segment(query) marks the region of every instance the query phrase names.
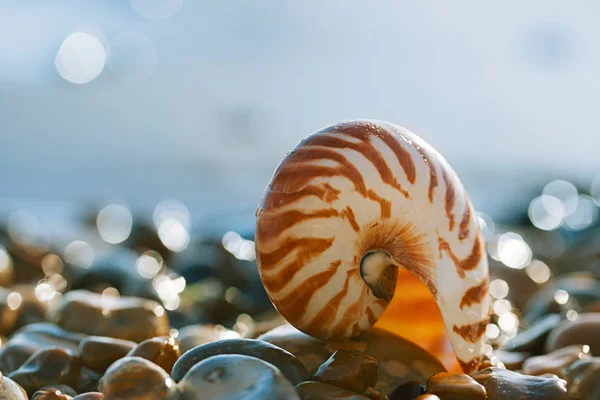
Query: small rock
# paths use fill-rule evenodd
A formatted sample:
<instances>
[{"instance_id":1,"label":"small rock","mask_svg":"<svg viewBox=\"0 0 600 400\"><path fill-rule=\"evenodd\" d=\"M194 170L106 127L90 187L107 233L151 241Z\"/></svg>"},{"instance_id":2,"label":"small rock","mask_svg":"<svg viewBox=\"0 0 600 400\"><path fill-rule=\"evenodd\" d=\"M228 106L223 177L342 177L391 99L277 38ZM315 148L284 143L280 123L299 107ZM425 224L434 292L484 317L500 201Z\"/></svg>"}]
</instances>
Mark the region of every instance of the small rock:
<instances>
[{"instance_id":1,"label":"small rock","mask_svg":"<svg viewBox=\"0 0 600 400\"><path fill-rule=\"evenodd\" d=\"M592 354L600 354L600 313L585 313L579 315L575 321L564 321L556 328L549 335L546 342L546 351L549 352L567 346L576 344L589 345Z\"/></svg>"},{"instance_id":2,"label":"small rock","mask_svg":"<svg viewBox=\"0 0 600 400\"><path fill-rule=\"evenodd\" d=\"M409 381L399 386L392 392L390 396L390 400L410 400L416 398L421 395L425 393L425 387L418 382L414 381Z\"/></svg>"},{"instance_id":3,"label":"small rock","mask_svg":"<svg viewBox=\"0 0 600 400\"><path fill-rule=\"evenodd\" d=\"M359 393L354 392L335 386L321 382L307 381L308 382L303 382L296 386L296 389L302 400L369 400L369 397Z\"/></svg>"},{"instance_id":4,"label":"small rock","mask_svg":"<svg viewBox=\"0 0 600 400\"><path fill-rule=\"evenodd\" d=\"M83 393L79 395L74 397L73 400L104 400L105 398L104 394L99 392L86 392L88 393Z\"/></svg>"},{"instance_id":5,"label":"small rock","mask_svg":"<svg viewBox=\"0 0 600 400\"><path fill-rule=\"evenodd\" d=\"M549 400L566 400L566 381L555 377L553 378L524 375L509 370L498 368L487 368L472 374L472 378L485 387L488 400L536 400L540 399Z\"/></svg>"},{"instance_id":6,"label":"small rock","mask_svg":"<svg viewBox=\"0 0 600 400\"><path fill-rule=\"evenodd\" d=\"M175 363L181 354L177 343L173 337L155 337L144 341L139 344L126 355L132 357L136 356L147 359L158 365L168 373L170 373Z\"/></svg>"},{"instance_id":7,"label":"small rock","mask_svg":"<svg viewBox=\"0 0 600 400\"><path fill-rule=\"evenodd\" d=\"M0 400L28 400L27 392L19 385L15 382L9 378L5 376L0 372Z\"/></svg>"},{"instance_id":8,"label":"small rock","mask_svg":"<svg viewBox=\"0 0 600 400\"><path fill-rule=\"evenodd\" d=\"M525 352L532 353L536 355L543 354L546 340L551 330L558 326L561 320L560 314L549 314L543 316L537 320L526 330L519 333L508 341L503 350L514 352Z\"/></svg>"},{"instance_id":9,"label":"small rock","mask_svg":"<svg viewBox=\"0 0 600 400\"><path fill-rule=\"evenodd\" d=\"M313 372L335 351L341 349L357 350L377 359L379 363L378 380L374 389L381 393L390 393L398 386L409 381L416 381L424 384L430 376L438 372L444 372L445 368L436 358L414 343L379 328L373 328L363 333L360 337L338 342L334 341L323 342L308 336L287 324L276 328L258 338L270 342L294 354L306 367L309 372Z\"/></svg>"},{"instance_id":10,"label":"small rock","mask_svg":"<svg viewBox=\"0 0 600 400\"><path fill-rule=\"evenodd\" d=\"M114 362L123 357L136 346L136 343L131 341L101 336L88 336L79 343L79 349L83 365L95 371L103 372Z\"/></svg>"},{"instance_id":11,"label":"small rock","mask_svg":"<svg viewBox=\"0 0 600 400\"><path fill-rule=\"evenodd\" d=\"M52 385L40 389L33 394L30 400L71 400L76 394L73 389L65 385Z\"/></svg>"},{"instance_id":12,"label":"small rock","mask_svg":"<svg viewBox=\"0 0 600 400\"><path fill-rule=\"evenodd\" d=\"M62 303L54 316L54 321L60 326L68 330L94 335L112 337L139 342L152 337L168 335L170 327L167 315L163 307L154 301L135 297L110 297L83 290L69 291L64 295Z\"/></svg>"},{"instance_id":13,"label":"small rock","mask_svg":"<svg viewBox=\"0 0 600 400\"><path fill-rule=\"evenodd\" d=\"M77 395L76 391L71 387L67 385L61 384L53 384L55 385L51 385L43 387L38 391L59 391L63 394L72 397Z\"/></svg>"},{"instance_id":14,"label":"small rock","mask_svg":"<svg viewBox=\"0 0 600 400\"><path fill-rule=\"evenodd\" d=\"M505 351L501 350L497 350L494 354L505 366L507 369L514 370L520 369L524 361L532 357L531 353ZM479 368L483 370L483 367Z\"/></svg>"},{"instance_id":15,"label":"small rock","mask_svg":"<svg viewBox=\"0 0 600 400\"><path fill-rule=\"evenodd\" d=\"M441 399L437 396L433 394L429 394L427 393L425 394L424 394L415 398L415 400L439 400Z\"/></svg>"},{"instance_id":16,"label":"small rock","mask_svg":"<svg viewBox=\"0 0 600 400\"><path fill-rule=\"evenodd\" d=\"M545 355L532 357L526 360L522 366L522 373L528 375L540 375L548 373L556 375L562 378L566 377L566 371L567 367L576 361L581 359L590 358L589 348L586 348L581 345L572 345L554 351Z\"/></svg>"},{"instance_id":17,"label":"small rock","mask_svg":"<svg viewBox=\"0 0 600 400\"><path fill-rule=\"evenodd\" d=\"M195 324L193 325L189 325L184 327L179 330L179 334L177 338L179 342L180 350L182 354L195 347L198 346L215 341L220 340L220 336L216 329L215 325L208 324L204 325L200 324Z\"/></svg>"},{"instance_id":18,"label":"small rock","mask_svg":"<svg viewBox=\"0 0 600 400\"><path fill-rule=\"evenodd\" d=\"M600 356L588 359L577 361L570 366L567 371L567 384L569 396L574 399L587 400L595 400L600 399Z\"/></svg>"},{"instance_id":19,"label":"small rock","mask_svg":"<svg viewBox=\"0 0 600 400\"><path fill-rule=\"evenodd\" d=\"M69 350L57 347L47 347L39 350L35 353L18 369L9 374L9 377L23 387L28 394L32 394L39 389L45 386L56 384L65 384L71 386L75 386L79 376L81 366L79 358Z\"/></svg>"},{"instance_id":20,"label":"small rock","mask_svg":"<svg viewBox=\"0 0 600 400\"><path fill-rule=\"evenodd\" d=\"M178 388L181 400L227 400L231 399L260 400L264 399L275 400L296 400L300 399L294 387L274 365L254 357L236 354L223 354L210 357L192 366L179 383Z\"/></svg>"},{"instance_id":21,"label":"small rock","mask_svg":"<svg viewBox=\"0 0 600 400\"><path fill-rule=\"evenodd\" d=\"M375 358L354 350L340 349L333 354L327 361L321 365L314 376L315 380L330 384L352 391L360 393L364 392L368 388L373 386L377 383L378 373L378 363Z\"/></svg>"},{"instance_id":22,"label":"small rock","mask_svg":"<svg viewBox=\"0 0 600 400\"><path fill-rule=\"evenodd\" d=\"M458 374L441 372L429 378L427 385L427 392L436 395L445 400L486 400L486 390L482 385L469 376L464 374Z\"/></svg>"},{"instance_id":23,"label":"small rock","mask_svg":"<svg viewBox=\"0 0 600 400\"><path fill-rule=\"evenodd\" d=\"M111 365L107 370L105 374L100 381L99 386L100 391L110 400L167 400L174 396L175 392L175 384L166 372L161 368L148 360L138 357L124 357Z\"/></svg>"},{"instance_id":24,"label":"small rock","mask_svg":"<svg viewBox=\"0 0 600 400\"><path fill-rule=\"evenodd\" d=\"M203 360L216 355L225 354L236 354L245 355L258 358L268 362L277 367L292 384L298 384L307 378L308 374L303 365L289 352L264 341L251 339L227 339L205 344L197 347L183 354L177 361L173 367L171 375L175 381L179 381L194 365Z\"/></svg>"},{"instance_id":25,"label":"small rock","mask_svg":"<svg viewBox=\"0 0 600 400\"><path fill-rule=\"evenodd\" d=\"M78 392L84 392L93 391L97 390L99 380L102 376L101 374L93 370L86 367L82 367L77 385L75 387Z\"/></svg>"}]
</instances>

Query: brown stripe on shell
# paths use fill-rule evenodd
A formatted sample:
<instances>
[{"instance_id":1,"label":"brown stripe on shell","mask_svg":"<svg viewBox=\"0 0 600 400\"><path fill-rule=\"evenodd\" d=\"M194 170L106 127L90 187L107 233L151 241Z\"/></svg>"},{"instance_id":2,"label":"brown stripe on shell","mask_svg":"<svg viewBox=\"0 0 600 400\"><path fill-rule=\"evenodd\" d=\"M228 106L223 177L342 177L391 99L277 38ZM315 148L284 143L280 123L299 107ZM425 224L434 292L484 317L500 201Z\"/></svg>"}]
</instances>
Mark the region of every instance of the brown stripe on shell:
<instances>
[{"instance_id":1,"label":"brown stripe on shell","mask_svg":"<svg viewBox=\"0 0 600 400\"><path fill-rule=\"evenodd\" d=\"M446 186L445 201L445 209L449 222L449 229L451 232L454 228L455 222L455 218L453 213L453 209L456 201L456 190L448 175L448 173L444 170L442 170L442 175Z\"/></svg>"},{"instance_id":2,"label":"brown stripe on shell","mask_svg":"<svg viewBox=\"0 0 600 400\"><path fill-rule=\"evenodd\" d=\"M483 355L480 355L467 362L457 358L457 360L463 371L464 372L468 374L473 372L476 371L483 361Z\"/></svg>"},{"instance_id":3,"label":"brown stripe on shell","mask_svg":"<svg viewBox=\"0 0 600 400\"><path fill-rule=\"evenodd\" d=\"M467 290L463 296L459 305L462 310L466 306L470 306L473 304L479 304L485 297L488 293L489 285L489 280L486 276L480 284L472 287Z\"/></svg>"},{"instance_id":4,"label":"brown stripe on shell","mask_svg":"<svg viewBox=\"0 0 600 400\"><path fill-rule=\"evenodd\" d=\"M264 210L271 210L276 209L282 206L291 204L305 197L311 196L315 196L321 200L331 204L333 201L337 200L340 192L329 185L326 184L321 187L312 185L307 186L298 191L292 192L283 192L274 190L270 190L268 196L265 200L263 207Z\"/></svg>"},{"instance_id":5,"label":"brown stripe on shell","mask_svg":"<svg viewBox=\"0 0 600 400\"><path fill-rule=\"evenodd\" d=\"M481 337L485 333L487 325L489 321L486 319L475 323L459 326L453 325L453 331L460 336L466 341L468 341L472 343L476 343Z\"/></svg>"},{"instance_id":6,"label":"brown stripe on shell","mask_svg":"<svg viewBox=\"0 0 600 400\"><path fill-rule=\"evenodd\" d=\"M321 209L304 212L297 210L286 210L282 212L273 213L263 212L261 213L259 222L260 226L257 230L257 234L258 238L261 242L273 239L297 224L311 219L336 217L340 215L337 210L331 208L329 209Z\"/></svg>"},{"instance_id":7,"label":"brown stripe on shell","mask_svg":"<svg viewBox=\"0 0 600 400\"><path fill-rule=\"evenodd\" d=\"M345 209L340 212L340 216L344 217L350 224L352 226L353 230L357 232L360 231L360 227L356 221L355 215L350 206L347 206Z\"/></svg>"},{"instance_id":8,"label":"brown stripe on shell","mask_svg":"<svg viewBox=\"0 0 600 400\"><path fill-rule=\"evenodd\" d=\"M372 190L370 189L367 193L368 198L377 202L380 204L380 214L381 218L389 218L391 215L391 201L385 199L378 195Z\"/></svg>"},{"instance_id":9,"label":"brown stripe on shell","mask_svg":"<svg viewBox=\"0 0 600 400\"><path fill-rule=\"evenodd\" d=\"M334 319L337 313L341 302L348 292L349 282L352 275L356 273L355 269L346 271L346 276L343 289L338 293L329 301L324 304L322 310L314 317L310 323L310 331L317 333L318 331L318 336L326 337L330 337L331 333L328 327L329 325Z\"/></svg>"},{"instance_id":10,"label":"brown stripe on shell","mask_svg":"<svg viewBox=\"0 0 600 400\"><path fill-rule=\"evenodd\" d=\"M434 203L433 202L434 189L439 185L437 172L435 166L433 162L431 153L425 148L417 143L413 143L413 145L417 151L421 156L423 160L427 165L429 169L429 175L428 198L430 203Z\"/></svg>"},{"instance_id":11,"label":"brown stripe on shell","mask_svg":"<svg viewBox=\"0 0 600 400\"><path fill-rule=\"evenodd\" d=\"M356 315L362 314L361 305L363 302L364 297L368 295L368 288L361 279L361 285L362 289L361 293L353 293L356 297L356 301L348 307L338 322L331 330L333 336L341 336L347 331L348 327L352 320L354 320Z\"/></svg>"},{"instance_id":12,"label":"brown stripe on shell","mask_svg":"<svg viewBox=\"0 0 600 400\"><path fill-rule=\"evenodd\" d=\"M360 126L354 125L354 126L338 130L334 127L332 131L344 134L360 140L360 143L353 142L341 139L342 138L320 135L309 136L302 144L306 146L320 146L343 149L350 149L359 153L363 156L375 167L384 183L395 188L408 199L409 195L402 187L395 177L392 171L379 151L375 148L371 142L372 133Z\"/></svg>"},{"instance_id":13,"label":"brown stripe on shell","mask_svg":"<svg viewBox=\"0 0 600 400\"><path fill-rule=\"evenodd\" d=\"M382 133L377 127L371 124L365 124L362 126L367 126L371 131L375 135L385 143L390 148L397 158L405 173L408 181L412 184L414 184L416 179L416 167L412 155L400 143L398 139L402 137L397 128L389 124L382 123L380 124L386 126L386 130L387 134ZM391 134L389 134L391 130Z\"/></svg>"},{"instance_id":14,"label":"brown stripe on shell","mask_svg":"<svg viewBox=\"0 0 600 400\"><path fill-rule=\"evenodd\" d=\"M459 226L459 234L458 236L460 241L461 241L468 237L470 233L469 226L471 215L471 208L469 204L468 203L465 205L465 209Z\"/></svg>"},{"instance_id":15,"label":"brown stripe on shell","mask_svg":"<svg viewBox=\"0 0 600 400\"><path fill-rule=\"evenodd\" d=\"M327 284L335 274L341 264L341 259L331 263L327 269L310 277L299 285L303 290L293 291L285 297L277 302L288 315L297 316L303 315L305 313L312 296L321 288Z\"/></svg>"},{"instance_id":16,"label":"brown stripe on shell","mask_svg":"<svg viewBox=\"0 0 600 400\"><path fill-rule=\"evenodd\" d=\"M442 257L442 252L445 251L452 260L455 265L458 274L461 278L465 278L465 271L469 271L474 269L478 266L482 256L482 252L480 238L479 236L476 237L469 255L465 259L461 260L455 255L449 243L440 237L438 235L439 253L440 260Z\"/></svg>"},{"instance_id":17,"label":"brown stripe on shell","mask_svg":"<svg viewBox=\"0 0 600 400\"><path fill-rule=\"evenodd\" d=\"M376 321L377 319L374 313L370 307L367 307L366 309L367 319L370 325L373 325Z\"/></svg>"},{"instance_id":18,"label":"brown stripe on shell","mask_svg":"<svg viewBox=\"0 0 600 400\"><path fill-rule=\"evenodd\" d=\"M319 254L323 252L333 244L334 238L314 238L311 237L307 238L288 238L275 250L271 252L265 252L259 251L258 254L261 265L263 269L268 270L272 269L289 254L294 250L315 251L319 252Z\"/></svg>"},{"instance_id":19,"label":"brown stripe on shell","mask_svg":"<svg viewBox=\"0 0 600 400\"><path fill-rule=\"evenodd\" d=\"M271 293L276 293L283 289L294 277L301 269L302 267L313 259L319 256L331 246L333 242L333 239L327 239L327 242L321 245L313 247L306 247L296 253L295 259L283 267L276 273L270 276L263 274L261 276L263 284Z\"/></svg>"}]
</instances>

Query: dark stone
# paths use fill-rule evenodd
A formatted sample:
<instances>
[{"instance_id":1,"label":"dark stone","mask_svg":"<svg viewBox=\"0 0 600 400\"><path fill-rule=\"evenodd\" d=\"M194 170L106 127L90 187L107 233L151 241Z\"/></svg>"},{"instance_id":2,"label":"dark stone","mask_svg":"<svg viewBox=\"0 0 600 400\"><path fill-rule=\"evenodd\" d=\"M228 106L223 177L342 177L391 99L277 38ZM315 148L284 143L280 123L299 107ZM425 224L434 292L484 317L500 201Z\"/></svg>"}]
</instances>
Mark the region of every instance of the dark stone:
<instances>
[{"instance_id":1,"label":"dark stone","mask_svg":"<svg viewBox=\"0 0 600 400\"><path fill-rule=\"evenodd\" d=\"M367 388L372 387L377 383L378 375L378 363L375 358L354 350L341 349L333 353L329 359L322 364L314 375L314 379L321 382L330 384L352 391L360 393L365 392Z\"/></svg>"},{"instance_id":2,"label":"dark stone","mask_svg":"<svg viewBox=\"0 0 600 400\"><path fill-rule=\"evenodd\" d=\"M519 333L508 341L503 350L514 352L525 352L532 353L536 355L543 354L546 340L551 330L558 326L561 320L560 314L549 314L541 317L526 330Z\"/></svg>"},{"instance_id":3,"label":"dark stone","mask_svg":"<svg viewBox=\"0 0 600 400\"><path fill-rule=\"evenodd\" d=\"M592 354L600 354L600 313L589 313L585 314L579 314L578 318L574 321L564 321L550 333L547 339L545 349L549 352L564 347L577 344L582 345L589 345Z\"/></svg>"},{"instance_id":4,"label":"dark stone","mask_svg":"<svg viewBox=\"0 0 600 400\"><path fill-rule=\"evenodd\" d=\"M140 357L151 361L161 367L168 373L170 373L175 363L181 354L177 343L174 338L168 337L155 337L144 341L139 344L128 353L127 356L132 357Z\"/></svg>"},{"instance_id":5,"label":"dark stone","mask_svg":"<svg viewBox=\"0 0 600 400\"><path fill-rule=\"evenodd\" d=\"M296 386L296 389L302 400L370 400L368 396L335 386L321 382L307 381L308 382L303 382Z\"/></svg>"},{"instance_id":6,"label":"dark stone","mask_svg":"<svg viewBox=\"0 0 600 400\"><path fill-rule=\"evenodd\" d=\"M268 362L277 367L292 384L297 384L306 379L308 375L308 373L302 364L289 352L271 344L260 340L248 339L227 339L205 344L197 347L183 354L177 361L173 367L171 375L176 382L180 381L183 377L194 365L203 360L216 355L227 354L239 354L258 358Z\"/></svg>"},{"instance_id":7,"label":"dark stone","mask_svg":"<svg viewBox=\"0 0 600 400\"><path fill-rule=\"evenodd\" d=\"M442 399L447 400L486 400L486 389L479 383L469 376L464 374L446 373L438 373L429 378L427 385L427 392L436 395Z\"/></svg>"},{"instance_id":8,"label":"dark stone","mask_svg":"<svg viewBox=\"0 0 600 400\"><path fill-rule=\"evenodd\" d=\"M103 336L88 336L79 343L79 349L83 365L95 371L103 372L114 362L123 357L136 346L135 342Z\"/></svg>"},{"instance_id":9,"label":"dark stone","mask_svg":"<svg viewBox=\"0 0 600 400\"><path fill-rule=\"evenodd\" d=\"M390 400L411 400L425 393L425 387L421 383L414 381L409 381L397 387L390 395Z\"/></svg>"},{"instance_id":10,"label":"dark stone","mask_svg":"<svg viewBox=\"0 0 600 400\"><path fill-rule=\"evenodd\" d=\"M484 386L486 390L488 400L536 400L540 399L549 400L567 400L566 381L556 377L542 377L523 375L509 370L492 367L473 373L471 377Z\"/></svg>"},{"instance_id":11,"label":"dark stone","mask_svg":"<svg viewBox=\"0 0 600 400\"><path fill-rule=\"evenodd\" d=\"M568 392L571 398L583 400L595 400L600 399L600 356L588 359L577 361L570 366L567 371L567 382Z\"/></svg>"}]
</instances>

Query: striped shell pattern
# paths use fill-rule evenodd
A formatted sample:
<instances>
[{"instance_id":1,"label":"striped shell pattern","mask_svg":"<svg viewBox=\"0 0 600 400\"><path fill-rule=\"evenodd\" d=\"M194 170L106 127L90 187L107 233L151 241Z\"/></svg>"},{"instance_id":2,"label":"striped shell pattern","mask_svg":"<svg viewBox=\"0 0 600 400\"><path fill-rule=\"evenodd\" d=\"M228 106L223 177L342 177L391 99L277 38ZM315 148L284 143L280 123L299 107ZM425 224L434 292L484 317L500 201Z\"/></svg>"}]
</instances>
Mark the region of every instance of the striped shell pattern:
<instances>
[{"instance_id":1,"label":"striped shell pattern","mask_svg":"<svg viewBox=\"0 0 600 400\"><path fill-rule=\"evenodd\" d=\"M455 354L465 373L472 371L481 364L484 335L489 318L488 267L477 219L468 196L454 171L440 154L420 138L404 128L379 121L359 120L341 123L321 129L301 141L279 164L257 210L256 235L257 260L262 281L275 307L291 324L308 334L321 339L341 339L357 336L375 323L391 300L398 268L404 268L418 277L431 292L440 310Z\"/></svg>"}]
</instances>

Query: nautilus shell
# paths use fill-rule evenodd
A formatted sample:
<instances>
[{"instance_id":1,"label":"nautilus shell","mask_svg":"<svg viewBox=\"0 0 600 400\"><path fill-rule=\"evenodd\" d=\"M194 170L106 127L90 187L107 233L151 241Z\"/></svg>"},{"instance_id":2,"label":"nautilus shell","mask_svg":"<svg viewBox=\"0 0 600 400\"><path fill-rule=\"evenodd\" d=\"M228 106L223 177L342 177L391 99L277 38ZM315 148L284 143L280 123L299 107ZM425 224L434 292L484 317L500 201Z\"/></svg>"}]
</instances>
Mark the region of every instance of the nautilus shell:
<instances>
[{"instance_id":1,"label":"nautilus shell","mask_svg":"<svg viewBox=\"0 0 600 400\"><path fill-rule=\"evenodd\" d=\"M481 363L484 334L489 318L488 267L477 219L468 196L454 171L440 154L420 138L404 128L379 121L360 120L346 122L323 128L304 139L281 161L265 191L263 199L257 210L256 237L257 260L262 281L273 303L282 316L301 331L321 339L340 339L353 337L368 329L378 320L392 299L400 270L405 269L417 277L429 289L440 311L455 354L464 371L473 371Z\"/></svg>"}]
</instances>

